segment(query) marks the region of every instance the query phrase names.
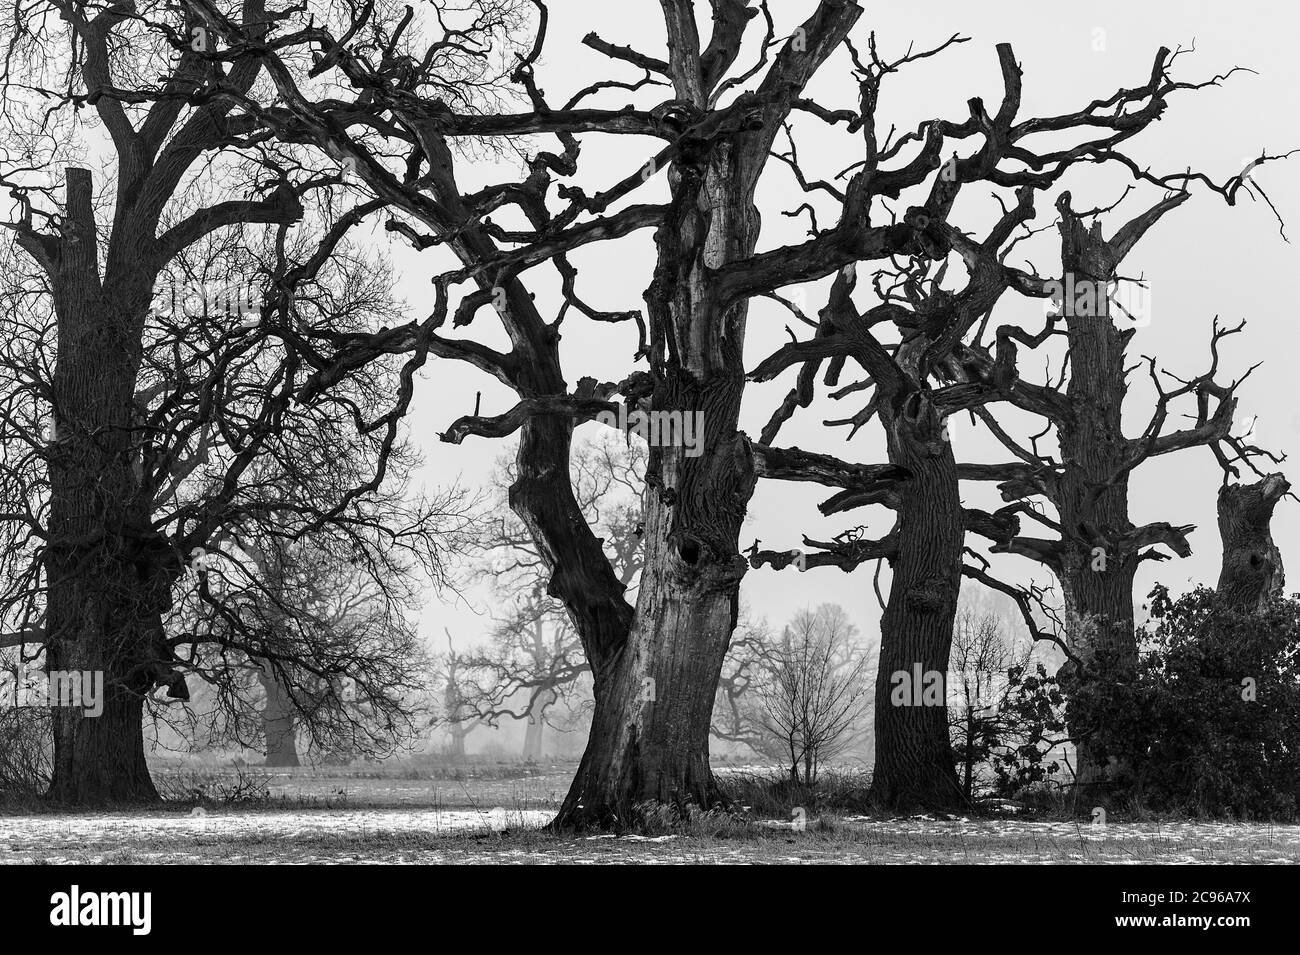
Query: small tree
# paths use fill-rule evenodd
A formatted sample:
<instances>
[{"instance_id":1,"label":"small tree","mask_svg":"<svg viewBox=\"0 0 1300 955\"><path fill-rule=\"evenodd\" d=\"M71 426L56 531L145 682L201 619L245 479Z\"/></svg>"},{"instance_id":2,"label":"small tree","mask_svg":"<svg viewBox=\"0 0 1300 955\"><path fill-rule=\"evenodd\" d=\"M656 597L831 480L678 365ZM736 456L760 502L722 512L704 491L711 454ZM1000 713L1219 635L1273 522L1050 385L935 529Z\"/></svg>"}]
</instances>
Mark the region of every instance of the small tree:
<instances>
[{"instance_id":1,"label":"small tree","mask_svg":"<svg viewBox=\"0 0 1300 955\"><path fill-rule=\"evenodd\" d=\"M950 734L963 792L967 800L973 799L976 783L983 784L989 780L981 771L988 764L999 741L1003 719L1002 709L1009 687L1007 671L1014 663L1027 663L1028 653L1019 653L1005 634L999 618L990 613L981 613L968 608L959 612L954 630L948 678L948 709Z\"/></svg>"},{"instance_id":2,"label":"small tree","mask_svg":"<svg viewBox=\"0 0 1300 955\"><path fill-rule=\"evenodd\" d=\"M814 610L801 610L784 629L780 644L773 649L770 677L759 691L765 730L781 742L790 764L790 777L792 784L814 785L821 767L847 748L870 700L870 659L855 643L857 631L840 605L824 604Z\"/></svg>"},{"instance_id":3,"label":"small tree","mask_svg":"<svg viewBox=\"0 0 1300 955\"><path fill-rule=\"evenodd\" d=\"M41 708L9 706L5 700L0 699L0 801L10 798L25 800L37 797L47 790L52 770L51 719L49 711ZM16 675L18 667L14 659L17 654L4 654L1 672Z\"/></svg>"},{"instance_id":4,"label":"small tree","mask_svg":"<svg viewBox=\"0 0 1300 955\"><path fill-rule=\"evenodd\" d=\"M953 749L966 800L974 799L978 791L990 788L1008 796L1059 771L1060 765L1048 756L1065 741L1064 695L1042 661L1034 659L1036 643L1021 647L1008 633L1004 619L993 613L968 608L957 616L948 682L948 716Z\"/></svg>"}]
</instances>

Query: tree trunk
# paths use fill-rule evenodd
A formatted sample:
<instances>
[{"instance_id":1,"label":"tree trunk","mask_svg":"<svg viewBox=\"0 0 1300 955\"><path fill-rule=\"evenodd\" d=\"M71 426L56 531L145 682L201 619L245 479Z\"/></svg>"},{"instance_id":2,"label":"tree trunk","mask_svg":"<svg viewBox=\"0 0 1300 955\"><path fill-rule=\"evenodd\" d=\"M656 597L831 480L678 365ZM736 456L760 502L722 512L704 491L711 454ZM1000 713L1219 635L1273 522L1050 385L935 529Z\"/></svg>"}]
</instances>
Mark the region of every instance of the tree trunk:
<instances>
[{"instance_id":1,"label":"tree trunk","mask_svg":"<svg viewBox=\"0 0 1300 955\"><path fill-rule=\"evenodd\" d=\"M545 726L545 711L558 700L558 695L553 688L548 687L544 689L532 700L526 723L523 758L526 762L540 760ZM547 656L543 621L539 618L533 622L531 634L531 654L533 664L539 668L545 664Z\"/></svg>"},{"instance_id":2,"label":"tree trunk","mask_svg":"<svg viewBox=\"0 0 1300 955\"><path fill-rule=\"evenodd\" d=\"M595 711L588 744L569 792L554 824L558 826L622 828L635 825L647 804L667 804L684 813L690 805L707 810L721 801L709 766L707 740L712 701L710 678L714 659L720 669L728 630L704 614L689 621L675 614L668 618L663 629L637 630L614 671L596 690ZM683 625L699 626L698 635L709 642L678 638ZM661 688L676 686L674 692L661 694ZM674 652L659 652L667 643Z\"/></svg>"},{"instance_id":3,"label":"tree trunk","mask_svg":"<svg viewBox=\"0 0 1300 955\"><path fill-rule=\"evenodd\" d=\"M541 755L544 723L537 715L530 715L526 722L523 752L523 758L525 762L535 762L539 760Z\"/></svg>"},{"instance_id":4,"label":"tree trunk","mask_svg":"<svg viewBox=\"0 0 1300 955\"><path fill-rule=\"evenodd\" d=\"M558 700L558 693L551 689L542 692L540 700L535 704L535 711L530 713L527 719L523 758L527 761L537 761L542 758L546 710Z\"/></svg>"},{"instance_id":5,"label":"tree trunk","mask_svg":"<svg viewBox=\"0 0 1300 955\"><path fill-rule=\"evenodd\" d=\"M753 255L761 221L753 197L782 123L817 70L840 45L862 11L854 4L821 5L776 59L746 120L731 132L683 139L667 170L648 165L643 174L668 176L672 196L655 235L657 255L653 281L646 293L650 396L623 394L641 410L677 415L697 429L694 442L652 440L644 496L645 556L635 612L627 613L624 591L573 502L568 480L569 421L531 419L524 427L511 503L527 524L553 574L550 592L564 600L592 667L595 707L587 750L553 827L634 824L637 807L646 802L711 807L721 802L708 760L709 726L722 664L738 616L740 582L748 566L739 549L739 534L756 481L751 446L739 427L748 298L739 283L722 281L725 269ZM720 6L715 45L703 56L692 4L663 3L674 92L672 122L710 115L710 91L740 51L738 4ZM564 394L554 334L525 341L522 323L512 331L530 359L521 377L528 393ZM536 310L526 292L510 283L508 309ZM551 430L549 448L540 439Z\"/></svg>"},{"instance_id":6,"label":"tree trunk","mask_svg":"<svg viewBox=\"0 0 1300 955\"><path fill-rule=\"evenodd\" d=\"M916 401L921 409L915 417L887 408L883 416L889 438L890 462L908 469L912 476L901 484L902 497L897 512L898 547L887 606L881 620L881 649L875 696L875 756L871 790L872 801L891 810L925 809L944 810L962 804L962 791L956 775L948 731L946 681L961 574L964 529L956 465L952 449L932 408L914 392L904 406ZM895 706L896 673L912 679L918 665L922 674L940 674L944 690L938 705L926 705L915 696Z\"/></svg>"},{"instance_id":7,"label":"tree trunk","mask_svg":"<svg viewBox=\"0 0 1300 955\"><path fill-rule=\"evenodd\" d=\"M103 667L105 700L99 717L84 715L81 709L61 707L56 709L54 723L54 770L48 798L57 804L96 807L158 802L160 797L152 781L146 760L142 728L143 696L112 667ZM61 644L55 662L51 669L100 670L88 656L79 652L85 645Z\"/></svg>"},{"instance_id":8,"label":"tree trunk","mask_svg":"<svg viewBox=\"0 0 1300 955\"><path fill-rule=\"evenodd\" d=\"M259 672L259 680L265 692L265 702L262 710L266 750L265 767L297 767L301 765L296 746L295 716L291 699L273 674L262 668Z\"/></svg>"},{"instance_id":9,"label":"tree trunk","mask_svg":"<svg viewBox=\"0 0 1300 955\"><path fill-rule=\"evenodd\" d=\"M1128 476L1121 471L1127 452L1120 422L1124 392L1124 349L1128 335L1116 328L1107 316L1076 316L1068 319L1071 374L1067 394L1074 413L1074 425L1059 436L1064 467L1060 480L1061 527L1065 536L1062 583L1066 607L1071 616L1073 650L1081 659L1126 668L1136 663L1137 647L1134 632L1133 583L1138 561L1137 551L1124 547L1118 538L1133 527L1128 514Z\"/></svg>"},{"instance_id":10,"label":"tree trunk","mask_svg":"<svg viewBox=\"0 0 1300 955\"><path fill-rule=\"evenodd\" d=\"M639 805L649 802L709 809L722 803L709 766L708 737L722 664L739 614L739 585L748 565L739 551L739 534L756 481L750 445L738 426L745 377L742 352L748 303L720 307L711 274L732 257L752 253L758 217L730 162L731 147L719 143L705 168L675 167L674 201L656 235L658 257L654 280L647 294L652 367L658 369L649 408L676 414L697 426L693 446L652 433L644 496L645 553L636 611L626 643L614 652L592 658L596 707L588 747L555 826L621 826L634 824ZM721 243L712 237L723 228Z\"/></svg>"},{"instance_id":11,"label":"tree trunk","mask_svg":"<svg viewBox=\"0 0 1300 955\"><path fill-rule=\"evenodd\" d=\"M448 754L453 761L460 762L466 758L465 738L469 733L456 724L448 726L449 736Z\"/></svg>"},{"instance_id":12,"label":"tree trunk","mask_svg":"<svg viewBox=\"0 0 1300 955\"><path fill-rule=\"evenodd\" d=\"M971 801L973 794L974 740L975 736L974 721L972 714L968 710L966 717L966 750L963 763L963 792L967 801Z\"/></svg>"},{"instance_id":13,"label":"tree trunk","mask_svg":"<svg viewBox=\"0 0 1300 955\"><path fill-rule=\"evenodd\" d=\"M665 501L659 488L648 484L646 494L646 552L635 620L627 643L612 657L593 665L595 708L588 746L555 826L618 827L634 825L643 803L666 803L684 812L688 805L709 810L722 802L709 766L708 740L717 683L739 609L739 583L746 564L738 549L739 519L722 524L682 519L687 516L719 518L727 511L721 501L747 501L754 485L747 447L727 455L711 445L718 473L698 486L696 499L685 498L685 482L669 478L665 487L682 489L683 495ZM662 449L661 461L679 449Z\"/></svg>"},{"instance_id":14,"label":"tree trunk","mask_svg":"<svg viewBox=\"0 0 1300 955\"><path fill-rule=\"evenodd\" d=\"M1104 756L1106 730L1104 708L1087 705L1076 678L1106 685L1129 678L1137 662L1133 599L1134 578L1139 560L1137 549L1123 544L1123 535L1134 529L1128 510L1128 472L1123 468L1129 454L1121 424L1122 406L1126 391L1125 348L1132 331L1117 328L1110 313L1109 286L1116 265L1097 225L1089 229L1071 215L1062 218L1065 295L1061 304L1067 327L1070 367L1067 395L1072 412L1070 426L1060 430L1059 439L1063 469L1059 479L1058 507L1062 531L1061 574L1068 640L1087 674L1066 673L1066 686L1075 688L1071 735L1077 739L1076 781L1087 788L1109 775Z\"/></svg>"},{"instance_id":15,"label":"tree trunk","mask_svg":"<svg viewBox=\"0 0 1300 955\"><path fill-rule=\"evenodd\" d=\"M1223 548L1221 572L1217 588L1219 595L1228 605L1246 612L1261 610L1270 597L1283 593L1284 577L1281 553L1272 539L1270 525L1274 507L1290 489L1290 485L1281 474L1273 474L1251 485L1223 485L1218 494L1218 522Z\"/></svg>"},{"instance_id":16,"label":"tree trunk","mask_svg":"<svg viewBox=\"0 0 1300 955\"><path fill-rule=\"evenodd\" d=\"M62 258L55 294L59 334L52 393L56 430L50 449L50 537L47 552L47 669L102 672L105 701L102 715L95 717L73 708L57 708L54 723L54 768L49 798L60 803L100 805L158 801L145 759L142 720L144 700L170 656L160 627L180 561L151 529L147 501L142 500L134 467L134 393L141 352L140 327L149 302L150 283L138 275L136 287L104 291L99 280L90 174L86 170L68 169L68 232L77 237Z\"/></svg>"}]
</instances>

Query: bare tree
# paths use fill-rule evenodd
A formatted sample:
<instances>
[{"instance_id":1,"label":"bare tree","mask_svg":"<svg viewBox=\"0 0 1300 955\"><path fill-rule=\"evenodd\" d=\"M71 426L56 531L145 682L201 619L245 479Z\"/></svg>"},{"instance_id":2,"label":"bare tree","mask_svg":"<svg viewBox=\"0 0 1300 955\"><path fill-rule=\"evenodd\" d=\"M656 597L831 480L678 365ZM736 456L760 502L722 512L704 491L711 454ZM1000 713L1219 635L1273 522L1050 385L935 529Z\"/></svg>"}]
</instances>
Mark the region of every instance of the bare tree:
<instances>
[{"instance_id":1,"label":"bare tree","mask_svg":"<svg viewBox=\"0 0 1300 955\"><path fill-rule=\"evenodd\" d=\"M467 697L473 693L467 686L466 668L460 655L455 650L451 632L446 630L448 651L440 657L435 666L435 683L441 685L441 711L430 721L430 725L444 728L448 734L447 756L454 761L463 761L466 756L465 740L472 731L483 724L473 713L472 708L467 705Z\"/></svg>"},{"instance_id":2,"label":"bare tree","mask_svg":"<svg viewBox=\"0 0 1300 955\"><path fill-rule=\"evenodd\" d=\"M783 42L769 26L757 66L728 78L756 10L742 0L717 0L714 37L701 46L692 2L677 0L662 5L672 53L663 61L589 37L587 45L650 72L644 84L596 83L555 109L533 79L546 34L546 8L540 2L537 39L511 72L531 109L487 115L452 111L426 71L390 55L377 63L350 38L378 31L387 49L419 41L427 65L445 44L427 18L407 16L388 24L369 9L341 35L320 27L259 50L285 106L280 112L258 105L281 137L309 140L349 160L370 188L406 218L393 227L421 247L449 246L462 266L439 277L435 316L389 334L340 341L331 362L321 364L320 384L377 355L403 350L468 361L515 389L520 403L502 416L469 415L447 429L448 441L521 431L518 476L510 500L536 540L552 574L549 590L564 601L593 669L596 705L589 749L559 817L559 824L622 824L646 800L715 805L719 796L707 764L707 739L714 692L738 606L738 587L745 568L736 539L756 477L749 443L737 428L744 376L740 359L748 300L755 294L828 274L849 260L914 247L916 231L852 223L810 242L756 255L758 220L752 213L755 190L782 122L796 112L847 124L854 118L804 102L801 91L841 43L861 12L856 4L826 0ZM522 282L524 270L553 263L564 284L560 321L571 310L597 320L633 321L640 313L598 311L578 298L567 254L585 244L657 228L658 260L648 296L648 328L639 353L651 366L617 386L584 381L571 393L560 371L559 338ZM646 562L635 609L578 509L569 481L568 450L574 422L617 411L616 392L632 410L657 411L703 424L702 454L678 440L651 449L645 503ZM451 141L477 136L522 137L542 133L558 136L562 152L529 155L529 176L518 182L467 194L457 185ZM665 141L648 162L596 195L567 186L559 191L566 205L553 212L545 203L552 176L574 174L582 132L644 135ZM337 67L371 112L387 110L397 121L381 130L408 163L390 163L345 130L362 115L356 104L311 97L285 48L295 41L324 51L319 68ZM484 305L494 304L512 345L509 353L435 334L450 315L448 290L464 280L476 286L457 306L453 328L467 324ZM674 97L651 109L590 109L578 103L612 88L652 89L667 79ZM623 197L666 177L671 199L610 211ZM487 215L513 205L528 222L522 230L502 230ZM199 2L233 47L247 42L210 4ZM648 682L666 689L658 698L642 693ZM919 165L899 180L926 175Z\"/></svg>"},{"instance_id":3,"label":"bare tree","mask_svg":"<svg viewBox=\"0 0 1300 955\"><path fill-rule=\"evenodd\" d=\"M1017 649L1004 631L1004 622L992 613L966 608L959 612L956 620L948 678L947 712L952 743L955 751L962 790L967 802L974 798L976 786L987 781L978 776L1000 727L999 713L1009 688L1008 671L1012 666L1027 665L1032 647Z\"/></svg>"},{"instance_id":4,"label":"bare tree","mask_svg":"<svg viewBox=\"0 0 1300 955\"><path fill-rule=\"evenodd\" d=\"M165 622L186 589L211 594L190 564L198 551L218 551L232 529L252 527L286 541L308 532L332 536L331 546L379 570L398 554L430 556L436 533L414 504L394 533L373 521L364 496L401 478L411 459L397 444L397 422L375 413L378 397L393 395L391 371L382 364L309 407L292 404L302 368L292 343L312 326L336 333L381 325L388 313L384 270L346 247L345 235L378 204L348 206L333 170L321 176L298 161L302 152L243 136L230 101L195 102L189 94L211 81L242 92L253 89L261 67L250 57L229 69L210 45L190 42L193 13L155 8L145 18L120 5L95 9L55 0L6 26L4 136L21 145L0 163L0 177L14 199L17 215L7 226L26 262L6 272L3 532L8 556L0 607L4 643L42 652L50 668L103 671L106 713L96 720L62 709L55 719L54 800L97 803L157 799L144 757L140 719L153 686L182 697L184 668L176 647L203 638L167 633ZM97 196L89 169L70 164L60 190L47 173L68 160L87 107L108 137L112 194ZM237 15L257 36L273 22L258 0L250 0ZM215 292L191 284L208 276L222 283Z\"/></svg>"},{"instance_id":5,"label":"bare tree","mask_svg":"<svg viewBox=\"0 0 1300 955\"><path fill-rule=\"evenodd\" d=\"M489 644L457 654L459 697L459 721L497 728L503 719L525 723L524 760L540 759L545 726L568 729L573 711L590 707L589 671L578 640L562 614L540 612L536 604L517 606L515 615L495 622Z\"/></svg>"},{"instance_id":6,"label":"bare tree","mask_svg":"<svg viewBox=\"0 0 1300 955\"><path fill-rule=\"evenodd\" d=\"M857 631L840 605L823 604L815 610L803 609L787 624L778 643L771 649L769 669L757 691L762 710L762 724L766 732L783 747L792 784L815 785L820 769L842 753L854 737L854 729L870 707L870 658L855 641Z\"/></svg>"},{"instance_id":7,"label":"bare tree","mask_svg":"<svg viewBox=\"0 0 1300 955\"><path fill-rule=\"evenodd\" d=\"M341 758L381 756L409 740L428 701L429 662L415 625L417 599L425 579L412 564L393 560L381 568L369 566L328 538L279 541L245 528L231 530L219 551L205 552L195 573L198 586L184 594L165 624L177 651L178 667L212 686L212 707L180 718L154 708L158 716L171 722L189 721L189 735L266 750L268 765L297 765L297 738L301 737L310 754ZM398 511L388 513L395 524L403 515Z\"/></svg>"}]
</instances>

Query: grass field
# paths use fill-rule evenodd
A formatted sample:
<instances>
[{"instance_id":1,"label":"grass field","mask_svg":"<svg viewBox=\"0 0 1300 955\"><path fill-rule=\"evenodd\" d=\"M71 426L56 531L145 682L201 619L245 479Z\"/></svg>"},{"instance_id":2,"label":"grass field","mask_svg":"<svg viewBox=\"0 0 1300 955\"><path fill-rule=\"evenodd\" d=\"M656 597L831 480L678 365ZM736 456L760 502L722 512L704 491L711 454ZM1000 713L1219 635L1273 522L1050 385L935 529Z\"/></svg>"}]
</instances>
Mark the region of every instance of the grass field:
<instances>
[{"instance_id":1,"label":"grass field","mask_svg":"<svg viewBox=\"0 0 1300 955\"><path fill-rule=\"evenodd\" d=\"M1114 822L1102 827L1074 821L1016 818L876 818L863 815L819 815L797 832L788 821L752 813L740 818L704 817L679 831L647 836L553 836L541 831L567 785L570 771L533 771L514 777L490 770L467 770L456 778L418 778L419 774L301 772L258 775L261 794L251 801L220 805L209 799L146 812L85 814L37 812L0 815L0 863L495 863L903 863L1300 863L1300 826L1189 822ZM190 788L227 792L233 781L209 775L160 774L162 788L175 794Z\"/></svg>"}]
</instances>

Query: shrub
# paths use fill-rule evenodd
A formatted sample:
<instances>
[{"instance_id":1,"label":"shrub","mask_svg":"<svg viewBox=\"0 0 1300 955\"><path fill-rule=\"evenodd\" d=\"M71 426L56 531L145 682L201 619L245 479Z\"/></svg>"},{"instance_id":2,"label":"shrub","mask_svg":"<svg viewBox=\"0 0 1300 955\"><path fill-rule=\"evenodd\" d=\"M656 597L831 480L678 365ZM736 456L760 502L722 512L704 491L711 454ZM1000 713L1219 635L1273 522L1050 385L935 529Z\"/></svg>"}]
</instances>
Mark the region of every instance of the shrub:
<instances>
[{"instance_id":1,"label":"shrub","mask_svg":"<svg viewBox=\"0 0 1300 955\"><path fill-rule=\"evenodd\" d=\"M49 711L36 708L0 706L0 801L27 801L42 796L49 786L52 769L52 723Z\"/></svg>"},{"instance_id":2,"label":"shrub","mask_svg":"<svg viewBox=\"0 0 1300 955\"><path fill-rule=\"evenodd\" d=\"M1059 772L1060 764L1048 756L1062 742L1065 732L1065 700L1057 678L1049 674L1041 662L1010 667L1005 695L985 743L996 779L994 790L998 795L1011 796L1040 783Z\"/></svg>"},{"instance_id":3,"label":"shrub","mask_svg":"<svg viewBox=\"0 0 1300 955\"><path fill-rule=\"evenodd\" d=\"M1162 585L1151 593L1150 616L1136 678L1113 689L1107 736L1109 752L1127 772L1125 781L1139 801L1150 808L1255 818L1296 818L1300 798L1300 599L1275 597L1259 612L1244 612L1229 605L1204 586L1174 601Z\"/></svg>"}]
</instances>

